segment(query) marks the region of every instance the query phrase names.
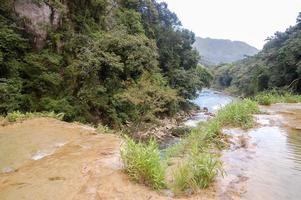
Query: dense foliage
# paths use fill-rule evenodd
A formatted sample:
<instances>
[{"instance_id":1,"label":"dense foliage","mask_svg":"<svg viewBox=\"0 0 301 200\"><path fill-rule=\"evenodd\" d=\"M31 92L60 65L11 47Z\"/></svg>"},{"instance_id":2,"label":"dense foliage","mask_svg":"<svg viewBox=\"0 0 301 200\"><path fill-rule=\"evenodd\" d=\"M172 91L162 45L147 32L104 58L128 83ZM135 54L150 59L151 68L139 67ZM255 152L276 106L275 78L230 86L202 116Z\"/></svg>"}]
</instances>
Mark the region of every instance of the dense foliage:
<instances>
[{"instance_id":1,"label":"dense foliage","mask_svg":"<svg viewBox=\"0 0 301 200\"><path fill-rule=\"evenodd\" d=\"M230 90L244 95L252 95L266 90L277 89L291 90L300 94L301 90L301 16L300 12L296 25L289 28L284 32L276 32L274 36L269 38L262 51L256 55L235 63L226 65L219 66L214 69L214 73L216 76L216 85L222 88L226 88L230 87Z\"/></svg>"},{"instance_id":2,"label":"dense foliage","mask_svg":"<svg viewBox=\"0 0 301 200\"><path fill-rule=\"evenodd\" d=\"M45 4L60 14L60 22L57 28L47 27L47 38L42 48L37 48L35 35L26 26L31 21L19 16L14 10L14 1L6 0L0 5L0 115L17 110L24 112L31 112L52 111L65 113L65 120L74 120L94 122L100 121L113 127L117 127L128 121L148 121L155 117L166 115L171 115L183 108L186 100L194 98L198 89L208 85L212 77L205 69L197 65L199 57L196 51L192 47L194 40L194 34L183 28L176 15L170 11L165 3L159 3L154 0L86 0L77 1L43 0L28 1L41 5Z\"/></svg>"}]
</instances>

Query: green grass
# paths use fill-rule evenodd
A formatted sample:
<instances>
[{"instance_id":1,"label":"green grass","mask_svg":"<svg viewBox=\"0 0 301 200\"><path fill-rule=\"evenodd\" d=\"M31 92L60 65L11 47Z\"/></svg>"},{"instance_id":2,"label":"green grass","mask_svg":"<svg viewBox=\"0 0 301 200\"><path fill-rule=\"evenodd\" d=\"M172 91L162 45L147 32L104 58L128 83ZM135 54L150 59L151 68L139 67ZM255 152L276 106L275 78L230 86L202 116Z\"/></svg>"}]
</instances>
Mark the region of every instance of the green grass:
<instances>
[{"instance_id":1,"label":"green grass","mask_svg":"<svg viewBox=\"0 0 301 200\"><path fill-rule=\"evenodd\" d=\"M177 153L181 152L181 159L184 160L180 166L176 169L173 175L173 180L170 184L173 191L177 194L181 194L190 190L194 191L200 188L207 188L214 180L214 179L219 173L223 175L222 163L220 162L218 152L214 153L212 150L217 148L221 149L227 146L226 137L221 131L223 127L236 127L251 128L254 124L253 114L260 113L257 102L248 99L237 101L230 104L221 109L214 118L206 122L201 123L191 131L189 135L178 145L170 148L172 153L168 155L175 157L178 156Z\"/></svg>"},{"instance_id":2,"label":"green grass","mask_svg":"<svg viewBox=\"0 0 301 200\"><path fill-rule=\"evenodd\" d=\"M54 112L36 112L32 113L30 112L22 113L18 111L13 111L15 112L8 113L6 117L5 118L8 122L12 122L21 121L28 119L30 119L38 117L46 117L53 118L61 120L63 119L64 115L63 113L58 113L58 114Z\"/></svg>"},{"instance_id":3,"label":"green grass","mask_svg":"<svg viewBox=\"0 0 301 200\"><path fill-rule=\"evenodd\" d=\"M221 161L219 159L216 155L207 153L200 153L198 150L197 153L190 155L187 160L186 160L175 170L174 175L174 180L171 186L172 189L175 194L181 194L187 192L187 190L191 190L196 191L200 188L206 188L213 182L215 178L219 173L223 174L222 165Z\"/></svg>"},{"instance_id":4,"label":"green grass","mask_svg":"<svg viewBox=\"0 0 301 200\"><path fill-rule=\"evenodd\" d=\"M253 114L260 113L257 102L245 98L245 100L237 101L230 104L221 109L214 118L206 122L201 123L182 139L181 143L169 147L165 152L164 156L160 159L160 154L157 143L152 139L148 144L136 143L132 140L126 137L126 144L121 151L122 159L127 173L136 181L150 186L155 189L159 189L165 186L164 182L166 171L173 169L171 181L167 181L167 185L173 190L175 194L181 194L207 187L212 183L217 175L224 173L217 149L221 149L227 146L226 136L222 132L222 128L227 127L236 127L251 128L254 124ZM170 162L170 166L166 167Z\"/></svg>"},{"instance_id":5,"label":"green grass","mask_svg":"<svg viewBox=\"0 0 301 200\"><path fill-rule=\"evenodd\" d=\"M259 103L257 104L264 105L271 105L273 102L273 96L271 94L265 93L261 93L263 94L259 94L256 96L254 98L255 101Z\"/></svg>"},{"instance_id":6,"label":"green grass","mask_svg":"<svg viewBox=\"0 0 301 200\"><path fill-rule=\"evenodd\" d=\"M165 166L161 161L159 149L158 150L158 145L154 139L152 139L147 143L136 143L131 139L125 136L125 145L121 149L121 156L124 166L126 173L135 181L144 184L153 188L154 189L161 189L165 187Z\"/></svg>"},{"instance_id":7,"label":"green grass","mask_svg":"<svg viewBox=\"0 0 301 200\"><path fill-rule=\"evenodd\" d=\"M230 104L226 106L218 112L216 117L217 118L213 119L218 121L222 127L230 126L231 127L251 128L254 124L253 114L257 114L261 112L260 111L258 105L255 101L248 99L243 99L245 100L238 101Z\"/></svg>"},{"instance_id":8,"label":"green grass","mask_svg":"<svg viewBox=\"0 0 301 200\"><path fill-rule=\"evenodd\" d=\"M259 103L257 104L264 105L269 105L277 103L297 103L301 102L301 95L297 95L289 92L282 92L272 91L270 92L264 92L259 94L254 97L254 100Z\"/></svg>"},{"instance_id":9,"label":"green grass","mask_svg":"<svg viewBox=\"0 0 301 200\"><path fill-rule=\"evenodd\" d=\"M98 133L103 134L113 134L116 132L114 130L107 126L106 125L98 124L97 128L96 129Z\"/></svg>"}]
</instances>

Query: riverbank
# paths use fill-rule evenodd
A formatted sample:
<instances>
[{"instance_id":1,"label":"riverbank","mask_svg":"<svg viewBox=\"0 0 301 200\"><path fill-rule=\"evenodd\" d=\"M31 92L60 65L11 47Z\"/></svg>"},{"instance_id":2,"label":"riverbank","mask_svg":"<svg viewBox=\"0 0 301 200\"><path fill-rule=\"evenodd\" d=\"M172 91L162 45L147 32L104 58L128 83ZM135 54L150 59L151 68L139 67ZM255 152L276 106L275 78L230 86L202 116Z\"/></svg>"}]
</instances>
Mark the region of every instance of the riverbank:
<instances>
[{"instance_id":1,"label":"riverbank","mask_svg":"<svg viewBox=\"0 0 301 200\"><path fill-rule=\"evenodd\" d=\"M125 174L124 167L120 154L120 148L124 145L124 141L116 135L107 134L87 125L68 123L48 118L32 118L19 123L13 123L0 127L0 156L1 160L0 185L0 199L84 199L239 199L251 200L255 195L257 199L285 199L286 195L292 199L300 199L296 191L300 185L301 169L300 157L301 153L301 135L300 131L301 117L301 104L274 104L270 106L260 106L261 113L250 117L255 123L252 129L244 119L241 110L237 108L236 103L229 106L216 116L222 128L222 135L227 135L229 147L223 149L211 148L214 141L204 140L204 134L208 135L214 126L206 124L194 129L194 134L185 139L183 152L170 152L175 153L167 163L166 179L168 186L175 181L175 172L185 165L185 161L190 166L199 166L194 162L190 162L207 155L215 155L223 162L224 178L221 172L206 189L198 189L185 186L183 192L176 193L164 188L158 191L132 181L129 176ZM228 128L233 126L241 125L251 129ZM192 160L188 159L190 155L198 155ZM202 147L196 153L194 147ZM188 177L192 175L193 170L189 170ZM283 188L279 193L279 187ZM227 115L222 113L227 111ZM270 189L268 193L264 191Z\"/></svg>"}]
</instances>

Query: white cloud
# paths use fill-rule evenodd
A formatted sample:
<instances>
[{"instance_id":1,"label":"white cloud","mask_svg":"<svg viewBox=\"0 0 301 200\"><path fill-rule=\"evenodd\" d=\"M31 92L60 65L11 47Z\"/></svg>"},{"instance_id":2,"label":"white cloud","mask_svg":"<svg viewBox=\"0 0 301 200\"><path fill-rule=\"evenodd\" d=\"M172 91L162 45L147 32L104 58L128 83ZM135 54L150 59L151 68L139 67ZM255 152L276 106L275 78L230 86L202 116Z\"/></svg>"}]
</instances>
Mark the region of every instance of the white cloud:
<instances>
[{"instance_id":1,"label":"white cloud","mask_svg":"<svg viewBox=\"0 0 301 200\"><path fill-rule=\"evenodd\" d=\"M183 26L195 32L197 36L206 37L225 39L238 40L244 41L258 48L262 48L264 41L268 36L272 36L277 31L283 31L288 27L295 24L298 13L301 12L301 0L160 0L168 3L170 10L176 13L182 22Z\"/></svg>"}]
</instances>

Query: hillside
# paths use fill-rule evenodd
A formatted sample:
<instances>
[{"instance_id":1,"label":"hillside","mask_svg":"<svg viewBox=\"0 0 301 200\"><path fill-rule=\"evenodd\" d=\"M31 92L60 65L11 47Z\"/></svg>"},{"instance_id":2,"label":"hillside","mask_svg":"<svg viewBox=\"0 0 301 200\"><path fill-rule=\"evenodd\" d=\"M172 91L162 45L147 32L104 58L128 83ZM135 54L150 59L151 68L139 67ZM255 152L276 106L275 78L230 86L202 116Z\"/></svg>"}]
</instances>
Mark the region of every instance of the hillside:
<instances>
[{"instance_id":1,"label":"hillside","mask_svg":"<svg viewBox=\"0 0 301 200\"><path fill-rule=\"evenodd\" d=\"M194 40L194 34L183 27L175 14L169 10L166 3L159 3L154 0L86 0L82 1L44 0L3 0L0 5L0 114L3 115L16 110L23 112L33 112L52 111L65 114L64 120L99 123L106 124L112 127L119 127L125 124L133 123L150 122L161 116L171 116L184 109L188 109L190 104L187 100L194 98L202 87L208 85L209 73L198 65L198 54L192 47Z\"/></svg>"},{"instance_id":2,"label":"hillside","mask_svg":"<svg viewBox=\"0 0 301 200\"><path fill-rule=\"evenodd\" d=\"M239 41L235 41L220 39L216 39L206 38L196 37L196 42L192 45L197 49L201 56L201 63L208 64L212 64L229 63L243 59L246 56L251 56L257 53L258 53L258 49L247 44L247 43Z\"/></svg>"},{"instance_id":3,"label":"hillside","mask_svg":"<svg viewBox=\"0 0 301 200\"><path fill-rule=\"evenodd\" d=\"M276 32L274 36L269 38L262 51L254 56L245 59L232 64L218 66L214 69L215 73L215 82L218 87L223 88L227 88L233 92L247 96L255 94L262 91L274 89L279 90L289 90L300 93L301 91L301 13L300 13L295 26L290 27L284 32Z\"/></svg>"}]
</instances>

